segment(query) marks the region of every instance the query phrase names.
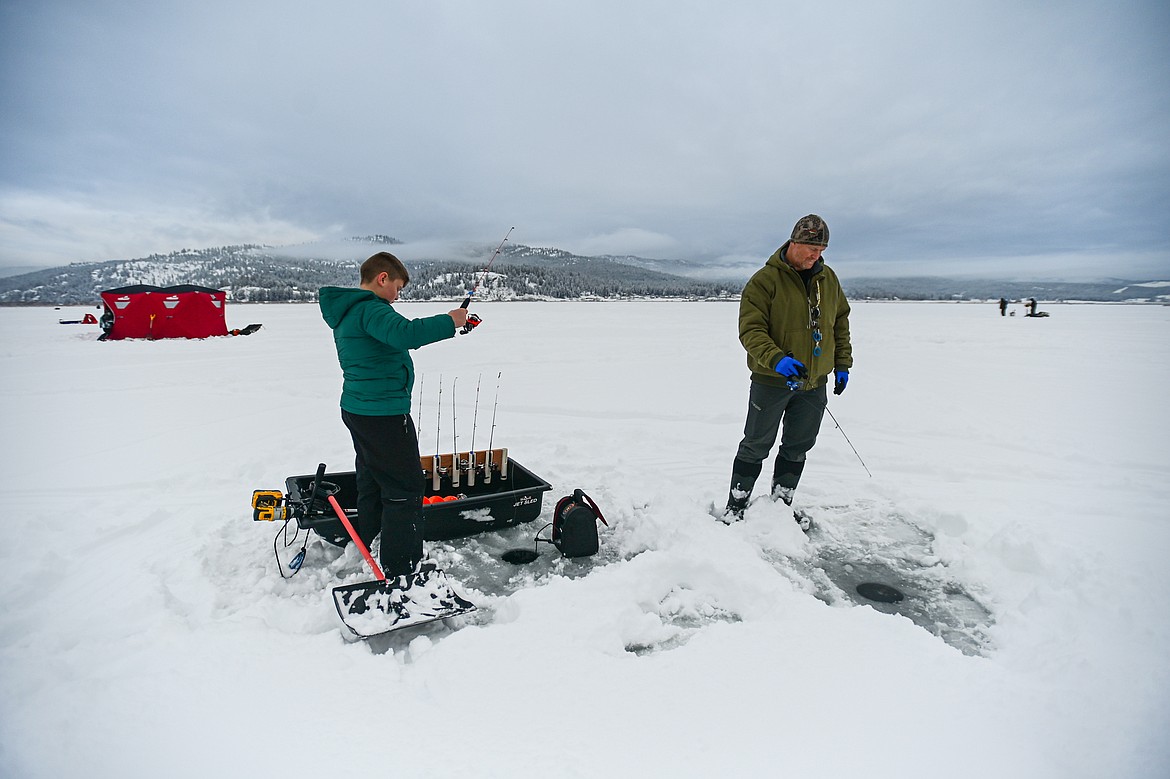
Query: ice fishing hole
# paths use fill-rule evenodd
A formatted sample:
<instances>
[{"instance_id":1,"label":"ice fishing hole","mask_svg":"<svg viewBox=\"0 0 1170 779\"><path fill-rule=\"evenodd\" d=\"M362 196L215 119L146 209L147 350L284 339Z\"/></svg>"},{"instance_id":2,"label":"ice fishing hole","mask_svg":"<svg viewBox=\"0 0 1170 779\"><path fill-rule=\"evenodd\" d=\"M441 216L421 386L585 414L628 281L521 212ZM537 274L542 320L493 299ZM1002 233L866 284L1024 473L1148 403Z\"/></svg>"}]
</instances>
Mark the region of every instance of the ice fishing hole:
<instances>
[{"instance_id":1,"label":"ice fishing hole","mask_svg":"<svg viewBox=\"0 0 1170 779\"><path fill-rule=\"evenodd\" d=\"M896 603L902 601L905 596L901 591L889 585L873 582L864 582L856 586L857 593L869 600L884 603Z\"/></svg>"},{"instance_id":2,"label":"ice fishing hole","mask_svg":"<svg viewBox=\"0 0 1170 779\"><path fill-rule=\"evenodd\" d=\"M526 548L516 548L505 551L501 556L504 561L514 564L519 565L531 563L539 557L539 553L534 550Z\"/></svg>"}]
</instances>

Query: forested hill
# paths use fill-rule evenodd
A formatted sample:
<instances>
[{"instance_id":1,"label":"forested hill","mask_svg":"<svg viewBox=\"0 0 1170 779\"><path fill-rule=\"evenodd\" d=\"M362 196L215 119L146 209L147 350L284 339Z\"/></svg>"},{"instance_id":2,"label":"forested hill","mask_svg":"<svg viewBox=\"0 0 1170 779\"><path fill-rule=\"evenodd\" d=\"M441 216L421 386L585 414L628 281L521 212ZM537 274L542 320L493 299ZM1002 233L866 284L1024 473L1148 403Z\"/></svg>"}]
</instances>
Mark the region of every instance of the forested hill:
<instances>
[{"instance_id":1,"label":"forested hill","mask_svg":"<svg viewBox=\"0 0 1170 779\"><path fill-rule=\"evenodd\" d=\"M157 285L192 284L227 290L232 300L263 302L314 301L321 286L356 286L359 261L294 256L283 249L256 245L238 245L147 256L139 259L74 264L0 279L0 304L94 304L102 290L137 284ZM587 257L556 250L509 244L496 259L489 273L483 273L484 259L444 258L405 260L412 279L401 297L416 300L461 298L478 282L480 299L697 298L732 298L738 296L742 283L700 280L643 268L602 257ZM399 243L390 237L376 236L361 242L391 245ZM366 256L379 248L375 245L354 249L357 256Z\"/></svg>"},{"instance_id":2,"label":"forested hill","mask_svg":"<svg viewBox=\"0 0 1170 779\"><path fill-rule=\"evenodd\" d=\"M329 256L363 257L402 243L384 234L346 240L343 253L318 252L313 246L285 247L241 245L172 252L135 259L75 264L0 278L0 305L96 305L102 290L140 284L163 286L193 284L226 290L236 302L314 301L321 286L355 286L358 281L358 259L333 259ZM507 244L486 274L483 270L495 247L469 244L416 254L415 258L395 248L410 269L411 282L403 293L403 300L460 299L479 281L478 298L502 300L637 299L649 298L736 299L744 281L706 278L701 262L654 260L629 256L586 257L557 249ZM1141 302L1170 303L1170 282L1111 280L1103 282L1015 281L937 277L853 278L838 268L847 294L853 299L906 300L1007 300Z\"/></svg>"}]
</instances>

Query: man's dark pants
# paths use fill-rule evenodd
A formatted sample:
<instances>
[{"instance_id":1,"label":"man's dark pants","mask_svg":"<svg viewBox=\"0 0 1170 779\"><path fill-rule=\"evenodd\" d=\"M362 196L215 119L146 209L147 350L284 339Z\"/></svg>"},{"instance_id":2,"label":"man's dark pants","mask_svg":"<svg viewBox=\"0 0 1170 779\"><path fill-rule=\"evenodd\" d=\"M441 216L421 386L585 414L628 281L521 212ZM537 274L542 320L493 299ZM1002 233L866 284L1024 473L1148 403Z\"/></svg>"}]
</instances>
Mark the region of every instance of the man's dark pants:
<instances>
[{"instance_id":1,"label":"man's dark pants","mask_svg":"<svg viewBox=\"0 0 1170 779\"><path fill-rule=\"evenodd\" d=\"M762 468L762 463L768 456L780 432L780 442L773 471L773 487L783 487L789 496L799 481L806 455L816 442L827 401L826 384L812 390L792 390L784 386L771 386L752 381L749 395L749 405L744 433L733 467L732 490L750 493Z\"/></svg>"},{"instance_id":2,"label":"man's dark pants","mask_svg":"<svg viewBox=\"0 0 1170 779\"><path fill-rule=\"evenodd\" d=\"M368 548L376 535L381 532L380 563L387 578L409 574L423 555L423 539L421 511L425 482L420 463L417 434L410 415L376 416L358 415L342 410L342 420L351 433L356 454L356 475L358 495L356 532Z\"/></svg>"}]
</instances>

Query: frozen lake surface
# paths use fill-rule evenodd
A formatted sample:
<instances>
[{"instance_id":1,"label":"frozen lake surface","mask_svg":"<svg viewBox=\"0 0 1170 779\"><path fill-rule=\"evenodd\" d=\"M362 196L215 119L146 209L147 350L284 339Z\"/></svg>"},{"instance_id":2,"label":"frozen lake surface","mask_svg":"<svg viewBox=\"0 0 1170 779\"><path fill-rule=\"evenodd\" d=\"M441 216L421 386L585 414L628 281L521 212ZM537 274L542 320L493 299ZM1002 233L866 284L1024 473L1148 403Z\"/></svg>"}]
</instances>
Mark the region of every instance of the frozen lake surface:
<instances>
[{"instance_id":1,"label":"frozen lake surface","mask_svg":"<svg viewBox=\"0 0 1170 779\"><path fill-rule=\"evenodd\" d=\"M628 303L481 303L478 331L416 351L415 411L423 452L451 449L451 435L493 442L551 484L540 520L507 531L430 545L431 551L481 609L473 619L361 644L342 640L329 587L369 577L358 554L312 541L302 573L282 580L272 553L276 525L251 521L250 494L325 464L350 471L354 455L337 407L341 380L330 335L314 305L228 306L228 328L263 322L255 336L188 341L96 342L97 327L56 324L85 309L0 308L0 377L7 540L0 558L0 775L13 777L327 775L340 770L435 776L751 776L1152 777L1170 774L1170 608L1170 502L1169 307L1048 305L1049 319L1001 318L995 305L856 303L852 320L856 363L847 392L829 402L872 477L827 416L797 499L817 520L808 537L770 499L756 500L743 522L727 528L708 513L723 500L746 409L748 381L733 303L632 302ZM506 549L531 544L559 497L580 487L597 501L609 521L598 557L566 561L545 544L537 562L517 567L499 559ZM896 605L865 601L855 587L867 579L896 583L907 597ZM439 384L448 405L456 378L458 430L435 416ZM445 311L449 304L402 303L408 317Z\"/></svg>"}]
</instances>

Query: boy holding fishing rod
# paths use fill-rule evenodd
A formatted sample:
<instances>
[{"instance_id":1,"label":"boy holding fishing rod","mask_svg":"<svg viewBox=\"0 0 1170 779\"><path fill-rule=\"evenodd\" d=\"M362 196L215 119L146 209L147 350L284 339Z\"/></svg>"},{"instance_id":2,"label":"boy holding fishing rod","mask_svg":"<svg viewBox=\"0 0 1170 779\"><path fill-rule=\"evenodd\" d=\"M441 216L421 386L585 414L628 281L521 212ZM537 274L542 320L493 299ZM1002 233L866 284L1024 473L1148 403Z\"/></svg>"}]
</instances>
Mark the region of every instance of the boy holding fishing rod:
<instances>
[{"instance_id":1,"label":"boy holding fishing rod","mask_svg":"<svg viewBox=\"0 0 1170 779\"><path fill-rule=\"evenodd\" d=\"M409 281L408 271L400 260L386 251L370 256L361 266L359 288L322 287L318 299L323 318L332 330L344 381L340 403L343 422L351 433L356 454L357 506L356 532L366 547L381 533L380 564L388 580L413 574L423 557L422 498L425 490L415 425L410 416L414 371L410 350L453 337L469 321L466 305L446 313L415 319L404 318L391 305Z\"/></svg>"}]
</instances>

